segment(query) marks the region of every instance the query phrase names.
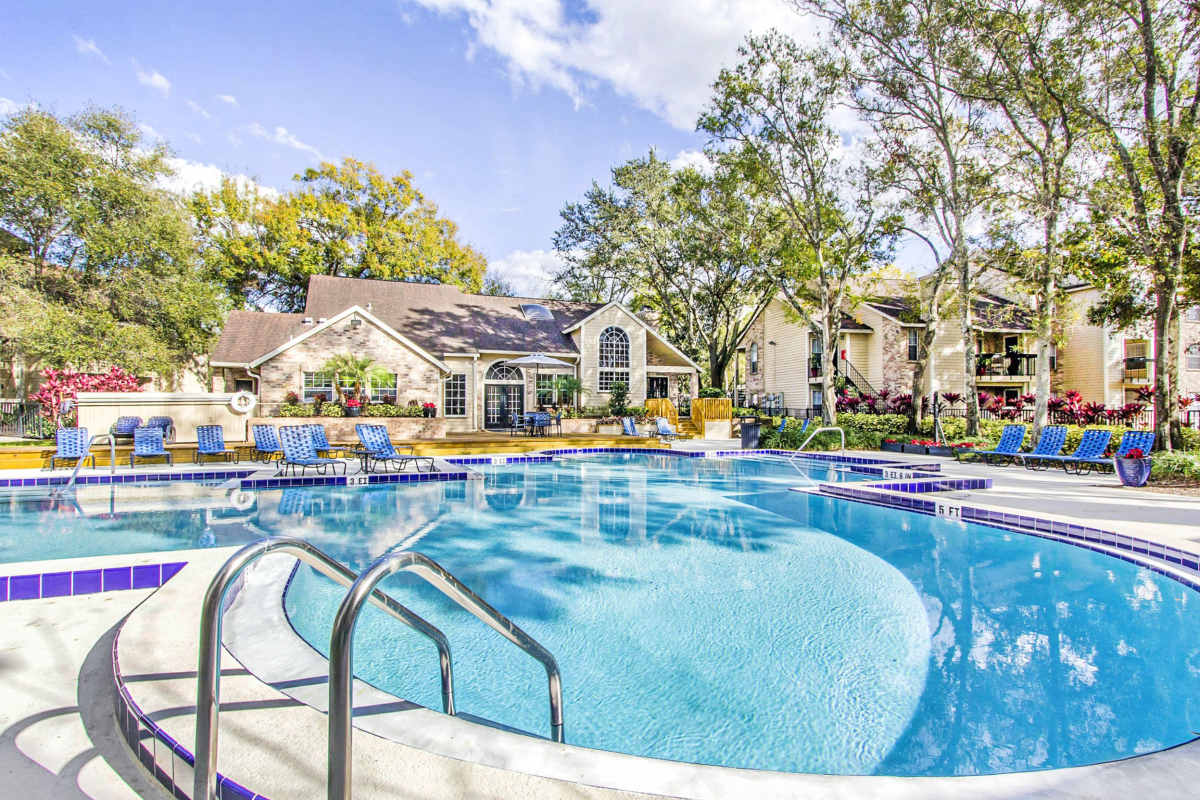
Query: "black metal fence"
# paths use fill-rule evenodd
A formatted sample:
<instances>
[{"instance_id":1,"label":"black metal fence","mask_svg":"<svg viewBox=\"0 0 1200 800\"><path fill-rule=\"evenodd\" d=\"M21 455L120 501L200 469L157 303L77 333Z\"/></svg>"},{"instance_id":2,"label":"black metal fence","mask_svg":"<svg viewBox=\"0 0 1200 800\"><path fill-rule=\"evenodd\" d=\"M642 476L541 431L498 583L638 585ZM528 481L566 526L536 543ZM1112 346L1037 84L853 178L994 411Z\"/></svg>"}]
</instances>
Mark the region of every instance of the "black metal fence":
<instances>
[{"instance_id":1,"label":"black metal fence","mask_svg":"<svg viewBox=\"0 0 1200 800\"><path fill-rule=\"evenodd\" d=\"M6 436L24 438L41 438L43 431L43 421L40 415L40 404L16 400L0 400L0 436Z\"/></svg>"}]
</instances>

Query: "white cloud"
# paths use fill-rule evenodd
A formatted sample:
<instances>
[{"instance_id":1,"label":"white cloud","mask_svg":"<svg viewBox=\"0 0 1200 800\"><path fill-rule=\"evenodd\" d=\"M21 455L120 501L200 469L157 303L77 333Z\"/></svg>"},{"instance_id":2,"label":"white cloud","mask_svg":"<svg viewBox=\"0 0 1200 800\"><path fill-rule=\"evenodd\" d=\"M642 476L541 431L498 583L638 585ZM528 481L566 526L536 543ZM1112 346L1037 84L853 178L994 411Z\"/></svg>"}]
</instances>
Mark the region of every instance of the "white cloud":
<instances>
[{"instance_id":1,"label":"white cloud","mask_svg":"<svg viewBox=\"0 0 1200 800\"><path fill-rule=\"evenodd\" d=\"M239 104L235 96L228 94L220 94L215 97L222 102L237 107Z\"/></svg>"},{"instance_id":2,"label":"white cloud","mask_svg":"<svg viewBox=\"0 0 1200 800\"><path fill-rule=\"evenodd\" d=\"M214 165L197 162L171 156L166 161L173 171L172 175L159 180L160 188L184 195L199 191L211 191L219 187L224 179L231 178L240 190L254 189L264 196L272 198L279 196L279 192L272 187L261 184L246 175L229 173Z\"/></svg>"},{"instance_id":3,"label":"white cloud","mask_svg":"<svg viewBox=\"0 0 1200 800\"><path fill-rule=\"evenodd\" d=\"M255 122L248 126L248 130L251 135L306 153L318 160L324 160L324 157L316 147L302 141L282 126L276 126L273 131L269 131L259 123Z\"/></svg>"},{"instance_id":4,"label":"white cloud","mask_svg":"<svg viewBox=\"0 0 1200 800\"><path fill-rule=\"evenodd\" d=\"M137 126L144 136L150 139L158 141L164 140L165 137L153 127L146 123L138 122Z\"/></svg>"},{"instance_id":5,"label":"white cloud","mask_svg":"<svg viewBox=\"0 0 1200 800\"><path fill-rule=\"evenodd\" d=\"M668 163L672 170L678 170L689 167L693 168L703 173L709 173L712 169L712 164L703 151L695 149L685 149L677 153Z\"/></svg>"},{"instance_id":6,"label":"white cloud","mask_svg":"<svg viewBox=\"0 0 1200 800\"><path fill-rule=\"evenodd\" d=\"M0 97L0 116L8 116L16 113L20 107L15 101L4 97Z\"/></svg>"},{"instance_id":7,"label":"white cloud","mask_svg":"<svg viewBox=\"0 0 1200 800\"><path fill-rule=\"evenodd\" d=\"M680 129L692 130L720 68L735 63L738 46L750 32L762 33L774 27L802 38L809 38L815 24L778 0L587 0L588 17L582 20L567 14L567 0L406 0L410 3L453 17L465 17L476 37L468 44L468 59L482 46L502 56L514 81L561 90L579 107L586 102L586 94L598 79Z\"/></svg>"},{"instance_id":8,"label":"white cloud","mask_svg":"<svg viewBox=\"0 0 1200 800\"><path fill-rule=\"evenodd\" d=\"M145 71L139 68L137 71L137 76L139 83L161 92L164 96L168 96L171 86L170 81L164 76L156 70Z\"/></svg>"},{"instance_id":9,"label":"white cloud","mask_svg":"<svg viewBox=\"0 0 1200 800\"><path fill-rule=\"evenodd\" d=\"M199 104L193 100L189 99L186 102L187 106L194 112L204 118L207 119L211 118L211 114Z\"/></svg>"},{"instance_id":10,"label":"white cloud","mask_svg":"<svg viewBox=\"0 0 1200 800\"><path fill-rule=\"evenodd\" d=\"M72 34L72 36L77 52L86 55L94 55L107 64L111 63L109 59L98 46L94 39L86 39L76 34Z\"/></svg>"},{"instance_id":11,"label":"white cloud","mask_svg":"<svg viewBox=\"0 0 1200 800\"><path fill-rule=\"evenodd\" d=\"M515 251L500 259L488 262L488 274L499 278L510 284L517 295L529 297L545 297L549 294L553 276L562 266L562 262L558 254L553 251L535 250L531 251Z\"/></svg>"}]
</instances>

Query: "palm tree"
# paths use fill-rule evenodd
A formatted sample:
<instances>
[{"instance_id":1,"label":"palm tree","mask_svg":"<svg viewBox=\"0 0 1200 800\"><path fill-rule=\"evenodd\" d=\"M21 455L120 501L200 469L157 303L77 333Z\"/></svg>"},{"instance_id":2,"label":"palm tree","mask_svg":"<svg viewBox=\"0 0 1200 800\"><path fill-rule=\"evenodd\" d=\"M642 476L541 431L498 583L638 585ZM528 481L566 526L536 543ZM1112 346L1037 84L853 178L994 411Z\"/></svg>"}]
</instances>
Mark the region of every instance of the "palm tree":
<instances>
[{"instance_id":1,"label":"palm tree","mask_svg":"<svg viewBox=\"0 0 1200 800\"><path fill-rule=\"evenodd\" d=\"M367 356L359 357L348 352L331 357L320 367L321 371L334 374L334 387L344 405L348 399L342 388L344 383L353 383L353 396L361 402L365 399L364 389L372 382L383 382L391 378L391 373L375 363L373 359Z\"/></svg>"}]
</instances>

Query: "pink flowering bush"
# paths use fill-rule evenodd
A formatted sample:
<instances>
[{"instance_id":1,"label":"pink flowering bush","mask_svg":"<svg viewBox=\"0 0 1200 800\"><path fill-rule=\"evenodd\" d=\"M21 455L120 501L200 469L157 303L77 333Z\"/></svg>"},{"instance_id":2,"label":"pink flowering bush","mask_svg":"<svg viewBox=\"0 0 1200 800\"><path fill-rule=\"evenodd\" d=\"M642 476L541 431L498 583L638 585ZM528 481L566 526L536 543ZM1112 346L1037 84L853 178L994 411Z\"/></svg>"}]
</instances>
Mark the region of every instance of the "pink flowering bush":
<instances>
[{"instance_id":1,"label":"pink flowering bush","mask_svg":"<svg viewBox=\"0 0 1200 800\"><path fill-rule=\"evenodd\" d=\"M140 380L134 375L118 367L113 367L106 373L94 374L46 368L41 373L43 381L39 389L29 395L29 399L41 405L40 415L49 419L56 429L60 424L60 409L64 400L75 400L78 392L140 392L142 388Z\"/></svg>"}]
</instances>

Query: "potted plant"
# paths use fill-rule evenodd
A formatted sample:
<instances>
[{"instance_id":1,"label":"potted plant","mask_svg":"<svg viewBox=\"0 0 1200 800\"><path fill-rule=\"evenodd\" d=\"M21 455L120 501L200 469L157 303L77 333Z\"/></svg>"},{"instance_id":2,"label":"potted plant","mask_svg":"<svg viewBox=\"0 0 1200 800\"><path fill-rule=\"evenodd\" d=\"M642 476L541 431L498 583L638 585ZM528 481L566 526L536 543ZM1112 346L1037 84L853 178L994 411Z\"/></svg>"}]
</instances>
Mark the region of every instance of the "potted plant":
<instances>
[{"instance_id":1,"label":"potted plant","mask_svg":"<svg viewBox=\"0 0 1200 800\"><path fill-rule=\"evenodd\" d=\"M882 442L882 450L890 452L903 452L902 445L898 440L891 438L885 438Z\"/></svg>"},{"instance_id":2,"label":"potted plant","mask_svg":"<svg viewBox=\"0 0 1200 800\"><path fill-rule=\"evenodd\" d=\"M424 418L432 418L436 416L436 404L430 402L422 404L423 414Z\"/></svg>"},{"instance_id":3,"label":"potted plant","mask_svg":"<svg viewBox=\"0 0 1200 800\"><path fill-rule=\"evenodd\" d=\"M346 416L353 417L358 417L361 413L362 401L356 396L349 396L345 402Z\"/></svg>"},{"instance_id":4,"label":"potted plant","mask_svg":"<svg viewBox=\"0 0 1200 800\"><path fill-rule=\"evenodd\" d=\"M1152 467L1152 460L1140 448L1133 448L1123 457L1114 457L1114 464L1115 470L1122 484L1126 486L1137 487L1144 486L1149 479Z\"/></svg>"}]
</instances>

